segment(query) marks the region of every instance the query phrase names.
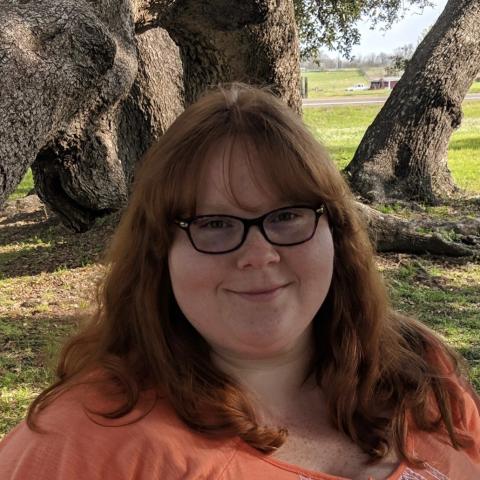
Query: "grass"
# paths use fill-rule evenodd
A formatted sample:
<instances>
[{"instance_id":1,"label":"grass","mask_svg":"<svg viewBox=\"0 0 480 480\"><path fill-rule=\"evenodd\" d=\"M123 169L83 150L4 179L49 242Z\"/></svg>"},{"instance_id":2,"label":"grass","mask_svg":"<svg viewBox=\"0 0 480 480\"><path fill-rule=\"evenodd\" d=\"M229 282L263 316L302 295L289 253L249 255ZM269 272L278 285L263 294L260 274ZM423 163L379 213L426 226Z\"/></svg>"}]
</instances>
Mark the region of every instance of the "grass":
<instances>
[{"instance_id":1,"label":"grass","mask_svg":"<svg viewBox=\"0 0 480 480\"><path fill-rule=\"evenodd\" d=\"M473 83L469 90L469 93L479 93L480 91L480 81L477 81Z\"/></svg>"},{"instance_id":2,"label":"grass","mask_svg":"<svg viewBox=\"0 0 480 480\"><path fill-rule=\"evenodd\" d=\"M317 98L343 96L347 97L358 96L387 96L391 91L387 89L375 90L369 90L347 91L347 88L351 87L357 84L363 84L368 87L372 79L382 76L381 69L372 69L364 73L361 69L339 69L319 72L315 71L304 72L302 75L308 77L308 98Z\"/></svg>"},{"instance_id":3,"label":"grass","mask_svg":"<svg viewBox=\"0 0 480 480\"><path fill-rule=\"evenodd\" d=\"M40 203L28 204L25 200L9 201L6 208L0 215L0 438L23 418L30 402L52 379L53 361L61 343L78 326L78 319L90 306L96 280L103 270L98 261L113 228L113 217L107 222L101 222L87 234L75 234L68 231L55 220L46 218Z\"/></svg>"},{"instance_id":4,"label":"grass","mask_svg":"<svg viewBox=\"0 0 480 480\"><path fill-rule=\"evenodd\" d=\"M340 106L304 109L304 119L314 135L319 140L326 146L339 168L343 169L351 160L366 130L380 110L381 105L366 105L354 106ZM448 150L448 165L455 181L461 188L471 192L480 192L480 134L480 102L472 101L465 101L463 105L464 116L461 127L452 134Z\"/></svg>"},{"instance_id":5,"label":"grass","mask_svg":"<svg viewBox=\"0 0 480 480\"><path fill-rule=\"evenodd\" d=\"M363 83L368 87L372 79L386 76L383 68L369 68L364 71L356 68L344 68L344 69L321 71L314 71L302 72L302 76L308 77L308 98L317 98L337 96L388 96L391 90L386 89L376 90L370 90L347 92L346 89L354 85ZM469 93L476 93L480 92L480 82L474 82L470 88Z\"/></svg>"},{"instance_id":6,"label":"grass","mask_svg":"<svg viewBox=\"0 0 480 480\"><path fill-rule=\"evenodd\" d=\"M392 300L397 309L417 318L435 330L452 346L465 357L471 368L471 379L476 389L480 392L480 345L478 341L480 330L480 297L478 293L480 282L480 264L473 262L450 261L440 258L397 255L383 257L391 260L395 258L395 262L383 261L381 268L389 284Z\"/></svg>"},{"instance_id":7,"label":"grass","mask_svg":"<svg viewBox=\"0 0 480 480\"><path fill-rule=\"evenodd\" d=\"M376 105L365 105L363 106L340 106L316 108L305 108L303 116L305 121L317 139L323 143L328 149L339 168L343 169L350 161L367 128L372 122L379 111L380 107Z\"/></svg>"},{"instance_id":8,"label":"grass","mask_svg":"<svg viewBox=\"0 0 480 480\"><path fill-rule=\"evenodd\" d=\"M66 337L76 323L71 319L53 317L48 308L40 314L41 310L31 316L20 316L9 314L0 316L0 333L2 352L0 359L0 410L2 414L0 418L0 437L15 425L23 415L32 399L38 393L40 388L51 382L52 378L54 352L58 349L61 339Z\"/></svg>"},{"instance_id":9,"label":"grass","mask_svg":"<svg viewBox=\"0 0 480 480\"><path fill-rule=\"evenodd\" d=\"M31 169L29 168L22 181L17 187L15 191L10 195L9 200L13 200L24 197L32 190L34 186L33 175Z\"/></svg>"}]
</instances>

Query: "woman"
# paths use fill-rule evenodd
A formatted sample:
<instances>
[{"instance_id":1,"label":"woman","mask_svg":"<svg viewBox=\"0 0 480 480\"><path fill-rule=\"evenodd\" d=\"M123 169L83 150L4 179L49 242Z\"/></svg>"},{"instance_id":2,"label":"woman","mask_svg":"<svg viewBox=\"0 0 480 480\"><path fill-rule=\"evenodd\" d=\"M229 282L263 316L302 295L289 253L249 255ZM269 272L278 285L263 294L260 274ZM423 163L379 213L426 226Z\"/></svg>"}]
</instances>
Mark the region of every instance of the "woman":
<instances>
[{"instance_id":1,"label":"woman","mask_svg":"<svg viewBox=\"0 0 480 480\"><path fill-rule=\"evenodd\" d=\"M476 395L459 371L458 357L428 328L391 310L382 281L375 268L372 249L349 192L339 173L298 117L268 92L236 84L210 92L180 116L144 160L135 181L132 197L109 250L109 268L100 290L97 312L90 324L64 348L58 370L58 381L34 400L26 422L17 427L0 446L1 479L213 479L449 479L462 480L480 478L480 420Z\"/></svg>"}]
</instances>

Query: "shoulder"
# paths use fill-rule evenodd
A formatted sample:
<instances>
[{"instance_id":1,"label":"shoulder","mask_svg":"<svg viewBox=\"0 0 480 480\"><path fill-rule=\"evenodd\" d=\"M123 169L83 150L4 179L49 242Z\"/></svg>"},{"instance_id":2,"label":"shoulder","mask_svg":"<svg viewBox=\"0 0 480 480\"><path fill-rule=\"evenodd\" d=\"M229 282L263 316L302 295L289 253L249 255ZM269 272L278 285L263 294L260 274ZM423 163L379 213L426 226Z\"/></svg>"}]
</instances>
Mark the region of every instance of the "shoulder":
<instances>
[{"instance_id":1,"label":"shoulder","mask_svg":"<svg viewBox=\"0 0 480 480\"><path fill-rule=\"evenodd\" d=\"M438 346L427 349L426 359L429 364L435 367L441 380L449 395L449 410L454 426L458 432L468 435L473 441L472 445L464 450L476 463L480 463L480 398L477 392L457 365L463 361L457 360L455 354L449 354L447 349L444 349ZM436 402L433 411L438 414Z\"/></svg>"},{"instance_id":2,"label":"shoulder","mask_svg":"<svg viewBox=\"0 0 480 480\"><path fill-rule=\"evenodd\" d=\"M235 452L235 441L213 440L189 429L178 417L171 406L153 391L144 392L135 408L128 414L117 419L105 418L100 412L106 413L116 407L112 399L101 395L98 390L83 385L72 388L53 401L37 418L41 432L31 431L23 421L0 444L0 468L2 479L11 480L30 478L55 480L62 478L88 478L94 480L133 478L156 478L173 479L185 477L186 472L194 473L193 478L215 477L215 470L227 464Z\"/></svg>"}]
</instances>

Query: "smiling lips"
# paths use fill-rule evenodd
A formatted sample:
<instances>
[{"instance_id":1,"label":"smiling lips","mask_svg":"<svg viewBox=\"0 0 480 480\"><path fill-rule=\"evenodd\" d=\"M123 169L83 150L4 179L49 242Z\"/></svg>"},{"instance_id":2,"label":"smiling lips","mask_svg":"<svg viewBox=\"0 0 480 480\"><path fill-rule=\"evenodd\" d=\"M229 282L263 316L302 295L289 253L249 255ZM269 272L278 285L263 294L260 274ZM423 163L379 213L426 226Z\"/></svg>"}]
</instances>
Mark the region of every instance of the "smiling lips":
<instances>
[{"instance_id":1,"label":"smiling lips","mask_svg":"<svg viewBox=\"0 0 480 480\"><path fill-rule=\"evenodd\" d=\"M238 291L230 290L230 292L234 293L242 298L255 301L268 301L277 297L288 285L288 284L254 290L244 291Z\"/></svg>"}]
</instances>

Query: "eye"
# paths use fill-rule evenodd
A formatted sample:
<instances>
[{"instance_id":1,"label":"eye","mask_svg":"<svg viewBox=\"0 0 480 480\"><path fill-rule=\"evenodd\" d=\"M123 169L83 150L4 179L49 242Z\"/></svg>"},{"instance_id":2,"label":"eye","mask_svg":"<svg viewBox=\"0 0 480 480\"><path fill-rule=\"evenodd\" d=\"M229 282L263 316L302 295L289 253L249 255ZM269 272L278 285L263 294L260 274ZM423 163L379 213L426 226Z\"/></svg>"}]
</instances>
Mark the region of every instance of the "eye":
<instances>
[{"instance_id":1,"label":"eye","mask_svg":"<svg viewBox=\"0 0 480 480\"><path fill-rule=\"evenodd\" d=\"M288 222L293 221L297 219L301 216L297 212L290 210L282 210L275 213L268 219L270 223L284 222Z\"/></svg>"},{"instance_id":2,"label":"eye","mask_svg":"<svg viewBox=\"0 0 480 480\"><path fill-rule=\"evenodd\" d=\"M224 218L200 218L195 221L195 227L201 229L213 229L211 230L227 229L233 227L233 223L231 220Z\"/></svg>"}]
</instances>

